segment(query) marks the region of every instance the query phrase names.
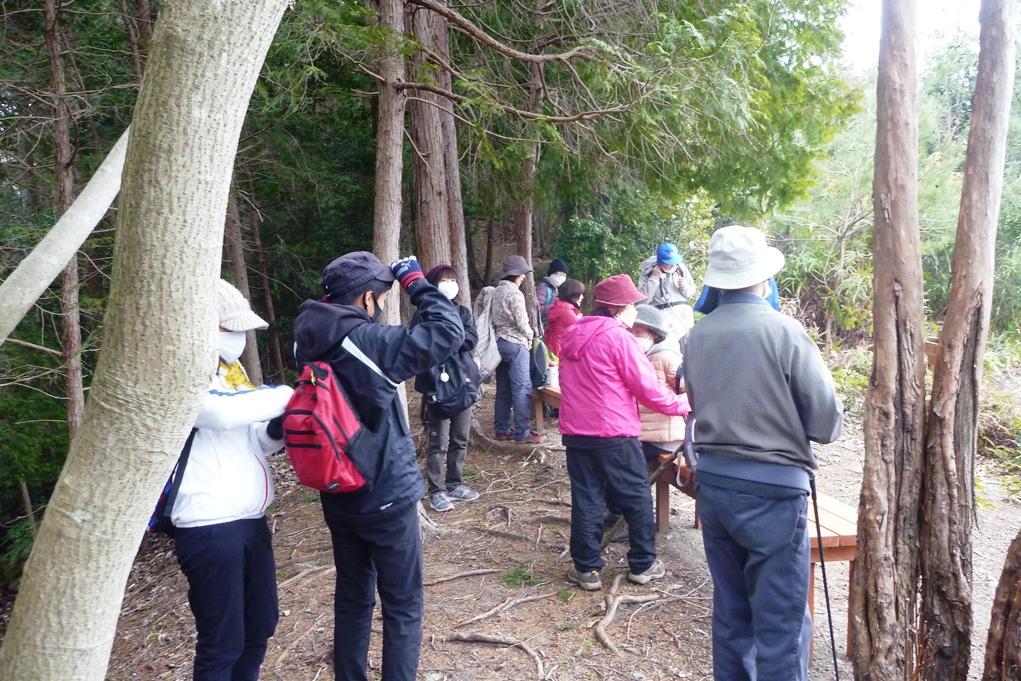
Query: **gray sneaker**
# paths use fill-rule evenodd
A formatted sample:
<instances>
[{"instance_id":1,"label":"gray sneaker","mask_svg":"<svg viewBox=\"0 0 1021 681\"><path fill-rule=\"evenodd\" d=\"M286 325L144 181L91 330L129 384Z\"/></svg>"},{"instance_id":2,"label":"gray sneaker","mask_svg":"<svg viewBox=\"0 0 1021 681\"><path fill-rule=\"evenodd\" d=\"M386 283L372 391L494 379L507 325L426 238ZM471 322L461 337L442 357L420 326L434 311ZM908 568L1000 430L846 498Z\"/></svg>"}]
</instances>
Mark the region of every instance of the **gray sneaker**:
<instances>
[{"instance_id":1,"label":"gray sneaker","mask_svg":"<svg viewBox=\"0 0 1021 681\"><path fill-rule=\"evenodd\" d=\"M453 503L444 491L433 493L430 497L430 503L433 510L439 512L445 512L453 509Z\"/></svg>"},{"instance_id":2,"label":"gray sneaker","mask_svg":"<svg viewBox=\"0 0 1021 681\"><path fill-rule=\"evenodd\" d=\"M455 488L447 492L448 498L452 501L473 501L479 498L479 493L464 484L460 484Z\"/></svg>"},{"instance_id":3,"label":"gray sneaker","mask_svg":"<svg viewBox=\"0 0 1021 681\"><path fill-rule=\"evenodd\" d=\"M602 585L599 571L593 570L580 573L573 567L567 572L567 580L572 583L577 585L587 591L593 591L600 590Z\"/></svg>"},{"instance_id":4,"label":"gray sneaker","mask_svg":"<svg viewBox=\"0 0 1021 681\"><path fill-rule=\"evenodd\" d=\"M664 577L666 573L664 564L661 559L656 559L651 566L641 573L636 573L629 571L628 580L633 583L641 585L649 584L650 581Z\"/></svg>"}]
</instances>

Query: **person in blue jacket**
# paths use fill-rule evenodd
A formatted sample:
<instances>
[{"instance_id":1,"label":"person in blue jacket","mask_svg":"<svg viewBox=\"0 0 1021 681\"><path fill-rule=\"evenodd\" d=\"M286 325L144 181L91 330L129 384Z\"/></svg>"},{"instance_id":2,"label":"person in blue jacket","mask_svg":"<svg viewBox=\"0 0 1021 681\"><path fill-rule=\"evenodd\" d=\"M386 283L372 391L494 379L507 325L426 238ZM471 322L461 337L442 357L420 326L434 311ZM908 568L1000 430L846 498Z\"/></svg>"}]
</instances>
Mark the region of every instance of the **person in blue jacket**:
<instances>
[{"instance_id":1,"label":"person in blue jacket","mask_svg":"<svg viewBox=\"0 0 1021 681\"><path fill-rule=\"evenodd\" d=\"M339 681L367 681L368 652L376 590L381 598L383 620L382 681L413 681L416 677L422 633L423 598L421 542L416 505L423 492L409 424L397 392L400 383L449 359L463 345L465 334L458 311L451 301L426 279L413 255L387 267L369 252L355 252L341 256L327 265L322 275L323 301L304 301L295 324L295 353L298 363L320 360L328 361L379 452L377 467L364 489L346 494L321 493L324 517L331 534L336 571L334 654L335 678ZM395 278L418 309L419 323L413 328L377 324Z\"/></svg>"}]
</instances>

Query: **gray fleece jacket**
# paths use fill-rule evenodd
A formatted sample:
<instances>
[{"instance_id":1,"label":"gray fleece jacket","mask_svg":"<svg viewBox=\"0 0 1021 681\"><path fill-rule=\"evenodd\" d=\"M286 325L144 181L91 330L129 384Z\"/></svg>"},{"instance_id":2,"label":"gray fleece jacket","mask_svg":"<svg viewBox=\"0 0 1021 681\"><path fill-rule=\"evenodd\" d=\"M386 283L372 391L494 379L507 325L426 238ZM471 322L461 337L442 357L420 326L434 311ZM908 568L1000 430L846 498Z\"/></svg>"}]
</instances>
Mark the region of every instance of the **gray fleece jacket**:
<instances>
[{"instance_id":1,"label":"gray fleece jacket","mask_svg":"<svg viewBox=\"0 0 1021 681\"><path fill-rule=\"evenodd\" d=\"M741 292L725 292L718 308L697 323L689 335L683 366L686 390L695 415L695 449L703 456L708 453L716 459L793 466L808 471L818 468L809 442L830 443L840 436L843 406L836 395L832 378L816 347L798 321L771 308L761 297Z\"/></svg>"}]
</instances>

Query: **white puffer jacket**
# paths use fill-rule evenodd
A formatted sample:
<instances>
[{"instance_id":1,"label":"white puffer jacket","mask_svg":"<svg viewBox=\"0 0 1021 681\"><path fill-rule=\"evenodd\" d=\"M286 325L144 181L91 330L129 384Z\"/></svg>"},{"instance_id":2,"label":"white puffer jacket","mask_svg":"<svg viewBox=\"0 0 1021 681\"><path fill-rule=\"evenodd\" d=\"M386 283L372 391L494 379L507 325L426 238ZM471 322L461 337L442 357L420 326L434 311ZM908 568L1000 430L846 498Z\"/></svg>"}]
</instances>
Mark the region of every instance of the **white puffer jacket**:
<instances>
[{"instance_id":1,"label":"white puffer jacket","mask_svg":"<svg viewBox=\"0 0 1021 681\"><path fill-rule=\"evenodd\" d=\"M273 484L266 457L282 447L282 440L271 439L267 433L267 422L282 413L293 391L287 386L233 389L227 382L222 367L214 378L195 425L196 431L186 469L171 515L175 527L197 527L246 519L262 517L274 498Z\"/></svg>"}]
</instances>

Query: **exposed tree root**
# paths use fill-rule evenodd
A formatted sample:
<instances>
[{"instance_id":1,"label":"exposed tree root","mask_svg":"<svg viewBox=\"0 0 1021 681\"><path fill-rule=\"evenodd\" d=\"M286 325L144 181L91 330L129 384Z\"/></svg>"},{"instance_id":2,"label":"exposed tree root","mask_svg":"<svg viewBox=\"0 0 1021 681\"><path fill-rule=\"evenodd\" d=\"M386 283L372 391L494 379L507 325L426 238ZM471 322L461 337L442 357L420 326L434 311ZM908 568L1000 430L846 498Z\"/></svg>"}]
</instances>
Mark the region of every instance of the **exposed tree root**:
<instances>
[{"instance_id":1,"label":"exposed tree root","mask_svg":"<svg viewBox=\"0 0 1021 681\"><path fill-rule=\"evenodd\" d=\"M459 623L455 625L455 628L460 628L483 620L495 615L506 611L518 605L543 599L556 595L557 591L549 593L516 598L509 598L499 605L486 612Z\"/></svg>"},{"instance_id":2,"label":"exposed tree root","mask_svg":"<svg viewBox=\"0 0 1021 681\"><path fill-rule=\"evenodd\" d=\"M481 569L463 572L429 581L424 583L423 586L427 587L432 586L462 578L492 574L500 572L498 569Z\"/></svg>"},{"instance_id":3,"label":"exposed tree root","mask_svg":"<svg viewBox=\"0 0 1021 681\"><path fill-rule=\"evenodd\" d=\"M537 670L537 679L545 679L544 666L542 660L538 653L523 642L508 637L477 633L456 633L444 636L439 640L454 642L468 642L485 643L519 648L527 654L535 662Z\"/></svg>"},{"instance_id":4,"label":"exposed tree root","mask_svg":"<svg viewBox=\"0 0 1021 681\"><path fill-rule=\"evenodd\" d=\"M606 611L604 617L594 626L594 632L597 639L601 644L615 655L620 656L621 652L610 637L606 630L612 623L617 613L619 606L623 604L649 603L660 599L660 594L654 593L639 596L626 594L618 595L617 592L624 577L622 572L614 578L611 588L605 597Z\"/></svg>"}]
</instances>

